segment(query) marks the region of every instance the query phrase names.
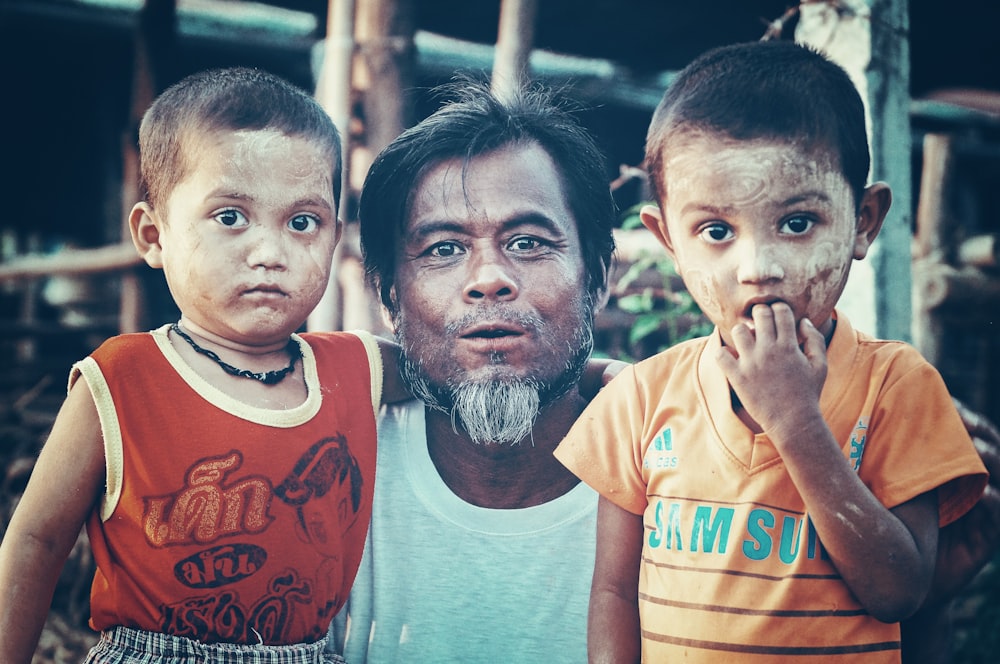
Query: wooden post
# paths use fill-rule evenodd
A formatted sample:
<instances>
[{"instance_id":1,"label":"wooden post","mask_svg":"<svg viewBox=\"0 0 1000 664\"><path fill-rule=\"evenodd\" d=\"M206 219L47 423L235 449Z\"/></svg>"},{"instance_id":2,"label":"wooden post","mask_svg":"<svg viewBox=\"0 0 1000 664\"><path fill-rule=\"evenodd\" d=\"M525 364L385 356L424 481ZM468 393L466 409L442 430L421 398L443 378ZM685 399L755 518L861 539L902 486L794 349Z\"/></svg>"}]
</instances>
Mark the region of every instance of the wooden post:
<instances>
[{"instance_id":1,"label":"wooden post","mask_svg":"<svg viewBox=\"0 0 1000 664\"><path fill-rule=\"evenodd\" d=\"M911 301L911 213L909 95L908 13L906 0L843 0L839 2L800 3L800 18L795 35L796 40L819 48L848 71L865 100L871 127L872 179L888 182L893 191L893 204L880 234L866 260L854 263L847 286L838 305L859 329L883 338L908 341L911 337L912 310Z\"/></svg>"},{"instance_id":2,"label":"wooden post","mask_svg":"<svg viewBox=\"0 0 1000 664\"><path fill-rule=\"evenodd\" d=\"M349 184L351 179L349 175L351 147L350 131L351 109L351 74L354 45L355 0L330 0L328 5L326 35L324 42L324 56L316 87L316 96L321 105L326 109L341 135L341 144L343 168L340 205L338 215L342 221L346 218L350 195ZM342 328L341 296L338 281L339 268L342 263L345 243L340 242L332 260L331 275L325 294L308 319L307 327L311 330L336 330Z\"/></svg>"},{"instance_id":3,"label":"wooden post","mask_svg":"<svg viewBox=\"0 0 1000 664\"><path fill-rule=\"evenodd\" d=\"M176 0L146 0L140 13L134 39L134 56L130 111L128 123L122 141L122 242L131 243L131 236L128 226L128 218L131 208L143 195L139 190L139 158L137 142L138 128L145 110L149 107L163 82L162 75L156 75L167 65L161 64L158 69L156 64L170 61L169 54L173 47L176 31ZM134 332L143 329L145 314L141 278L134 271L126 271L121 274L120 290L119 329L121 333Z\"/></svg>"},{"instance_id":4,"label":"wooden post","mask_svg":"<svg viewBox=\"0 0 1000 664\"><path fill-rule=\"evenodd\" d=\"M364 90L363 103L367 151L374 155L400 134L410 123L410 111L405 102L405 90L409 88L413 79L414 51L413 41L414 27L410 0L367 0L359 4L357 16L357 39L361 56L358 74L358 87Z\"/></svg>"},{"instance_id":5,"label":"wooden post","mask_svg":"<svg viewBox=\"0 0 1000 664\"><path fill-rule=\"evenodd\" d=\"M529 59L533 44L535 18L537 11L537 0L502 0L501 9L491 82L492 90L499 98L518 88L529 76Z\"/></svg>"},{"instance_id":6,"label":"wooden post","mask_svg":"<svg viewBox=\"0 0 1000 664\"><path fill-rule=\"evenodd\" d=\"M947 244L945 226L950 217L948 193L950 188L955 159L952 135L929 133L924 136L923 145L920 190L916 215L916 227L914 249L914 258L932 257L936 260L943 260Z\"/></svg>"}]
</instances>

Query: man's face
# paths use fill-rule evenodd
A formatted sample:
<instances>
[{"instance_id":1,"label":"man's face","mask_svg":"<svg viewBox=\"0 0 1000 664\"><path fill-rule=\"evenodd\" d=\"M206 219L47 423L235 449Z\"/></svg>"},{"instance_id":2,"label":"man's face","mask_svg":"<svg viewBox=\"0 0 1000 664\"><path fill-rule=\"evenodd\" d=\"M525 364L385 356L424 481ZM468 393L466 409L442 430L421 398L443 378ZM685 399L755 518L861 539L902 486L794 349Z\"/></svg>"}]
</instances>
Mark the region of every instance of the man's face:
<instances>
[{"instance_id":1,"label":"man's face","mask_svg":"<svg viewBox=\"0 0 1000 664\"><path fill-rule=\"evenodd\" d=\"M551 157L536 143L509 145L472 159L463 173L462 159L445 160L430 170L417 182L397 257L394 296L397 307L394 324L405 355L411 389L432 406L449 412L459 402L458 417L472 437L487 442L515 442L528 433L537 410L575 385L592 346L591 326L592 304L585 288L585 268L576 224ZM506 408L515 412L536 406L528 415L527 431L497 435L486 432L476 436L477 427L465 419L478 416L473 412L463 416L462 401L473 400L472 411L502 411L509 395L501 389L512 386L516 393L525 387L537 395L533 404L517 400Z\"/></svg>"}]
</instances>

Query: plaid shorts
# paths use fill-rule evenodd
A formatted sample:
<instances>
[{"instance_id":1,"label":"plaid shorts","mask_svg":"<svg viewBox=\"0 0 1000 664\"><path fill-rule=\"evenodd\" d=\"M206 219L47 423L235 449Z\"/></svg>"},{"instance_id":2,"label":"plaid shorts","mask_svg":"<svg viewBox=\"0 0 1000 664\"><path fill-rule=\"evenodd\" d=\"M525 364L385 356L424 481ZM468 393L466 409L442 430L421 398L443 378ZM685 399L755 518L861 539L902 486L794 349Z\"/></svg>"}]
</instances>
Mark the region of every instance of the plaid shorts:
<instances>
[{"instance_id":1,"label":"plaid shorts","mask_svg":"<svg viewBox=\"0 0 1000 664\"><path fill-rule=\"evenodd\" d=\"M326 641L283 646L247 645L223 643L206 644L185 638L119 626L102 632L99 641L90 652L84 664L346 664L342 657L325 651Z\"/></svg>"}]
</instances>

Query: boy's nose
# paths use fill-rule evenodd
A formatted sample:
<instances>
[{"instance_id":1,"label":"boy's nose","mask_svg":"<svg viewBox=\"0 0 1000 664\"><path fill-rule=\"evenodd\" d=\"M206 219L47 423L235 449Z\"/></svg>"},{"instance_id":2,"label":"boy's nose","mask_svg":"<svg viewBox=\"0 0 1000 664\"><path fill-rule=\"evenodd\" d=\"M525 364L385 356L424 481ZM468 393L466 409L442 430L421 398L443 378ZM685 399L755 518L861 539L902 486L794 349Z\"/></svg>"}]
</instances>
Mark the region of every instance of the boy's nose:
<instances>
[{"instance_id":1,"label":"boy's nose","mask_svg":"<svg viewBox=\"0 0 1000 664\"><path fill-rule=\"evenodd\" d=\"M737 269L737 280L742 283L754 283L771 281L783 279L785 275L784 267L779 253L766 245L750 245L741 253Z\"/></svg>"},{"instance_id":2,"label":"boy's nose","mask_svg":"<svg viewBox=\"0 0 1000 664\"><path fill-rule=\"evenodd\" d=\"M252 238L248 238L252 244L248 252L247 261L253 268L262 267L270 269L283 268L286 262L287 251L285 234L280 232L271 232L258 227Z\"/></svg>"}]
</instances>

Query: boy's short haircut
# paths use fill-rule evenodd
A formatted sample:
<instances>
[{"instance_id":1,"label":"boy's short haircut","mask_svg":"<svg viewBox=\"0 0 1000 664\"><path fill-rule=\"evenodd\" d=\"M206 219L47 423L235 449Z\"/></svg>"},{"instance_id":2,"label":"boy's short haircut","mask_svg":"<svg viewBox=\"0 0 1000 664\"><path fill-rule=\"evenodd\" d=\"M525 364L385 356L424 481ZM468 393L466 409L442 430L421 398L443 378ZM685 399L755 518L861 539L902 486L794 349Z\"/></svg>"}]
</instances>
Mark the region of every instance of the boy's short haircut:
<instances>
[{"instance_id":1,"label":"boy's short haircut","mask_svg":"<svg viewBox=\"0 0 1000 664\"><path fill-rule=\"evenodd\" d=\"M144 200L154 207L162 203L185 175L186 167L183 142L194 135L220 131L258 130L276 130L288 135L308 138L329 151L333 170L332 179L334 202L339 206L342 162L340 136L328 114L312 96L278 76L252 68L237 67L202 71L186 77L163 92L145 113L139 129L141 164L140 192Z\"/></svg>"},{"instance_id":2,"label":"boy's short haircut","mask_svg":"<svg viewBox=\"0 0 1000 664\"><path fill-rule=\"evenodd\" d=\"M672 138L692 130L723 134L737 140L768 139L803 142L806 148L832 152L855 197L855 204L859 205L868 177L870 162L864 104L848 74L839 66L810 48L787 41L768 41L735 44L713 49L701 55L680 71L669 87L654 113L646 138L646 166L657 201L661 206L665 203L665 156Z\"/></svg>"}]
</instances>

